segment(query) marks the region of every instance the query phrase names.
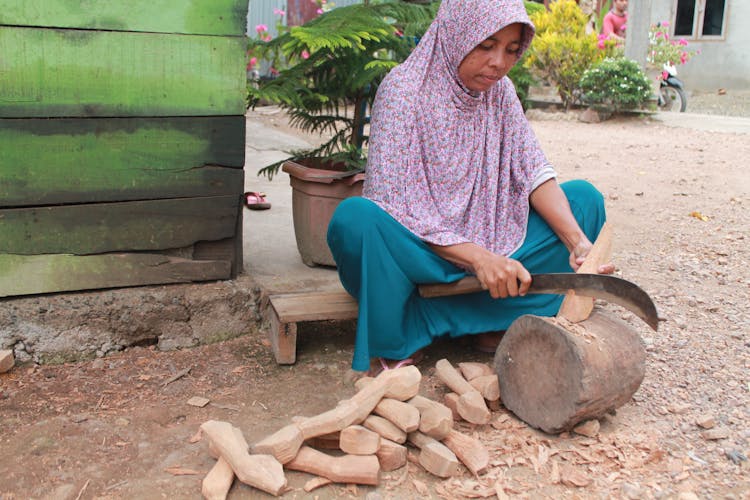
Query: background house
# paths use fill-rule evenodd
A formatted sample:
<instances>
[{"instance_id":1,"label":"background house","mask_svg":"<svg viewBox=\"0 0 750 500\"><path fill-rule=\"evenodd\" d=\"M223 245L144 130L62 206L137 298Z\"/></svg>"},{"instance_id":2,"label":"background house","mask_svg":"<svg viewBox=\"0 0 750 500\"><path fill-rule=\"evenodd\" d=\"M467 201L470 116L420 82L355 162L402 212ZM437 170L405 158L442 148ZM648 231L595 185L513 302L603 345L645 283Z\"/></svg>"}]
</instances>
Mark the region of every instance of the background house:
<instances>
[{"instance_id":1,"label":"background house","mask_svg":"<svg viewBox=\"0 0 750 500\"><path fill-rule=\"evenodd\" d=\"M686 39L690 44L690 48L699 49L701 53L679 69L679 76L685 80L688 90L714 90L721 88L741 90L750 88L750 56L748 52L750 45L750 2L746 0L652 0L650 19L652 23L666 20L670 22L671 33L676 37Z\"/></svg>"}]
</instances>

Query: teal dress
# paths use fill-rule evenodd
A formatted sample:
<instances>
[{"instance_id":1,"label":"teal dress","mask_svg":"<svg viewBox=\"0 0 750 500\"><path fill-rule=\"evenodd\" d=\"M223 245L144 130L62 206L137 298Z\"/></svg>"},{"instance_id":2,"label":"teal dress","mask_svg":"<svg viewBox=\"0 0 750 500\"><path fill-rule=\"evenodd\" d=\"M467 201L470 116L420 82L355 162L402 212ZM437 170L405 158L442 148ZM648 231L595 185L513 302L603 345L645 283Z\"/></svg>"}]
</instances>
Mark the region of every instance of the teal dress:
<instances>
[{"instance_id":1,"label":"teal dress","mask_svg":"<svg viewBox=\"0 0 750 500\"><path fill-rule=\"evenodd\" d=\"M426 244L373 202L356 196L342 201L333 215L326 238L335 260L342 285L358 301L359 309L352 368L361 372L370 368L370 358L404 359L443 336L455 337L507 329L516 318L526 314L555 316L564 298L560 295L532 295L493 300L487 292L436 298L422 298L416 289L419 284L453 282L467 275L466 271L440 257ZM521 262L530 273L570 272L569 251L543 219L532 209L529 216L526 237L522 246L510 256ZM603 196L589 182L577 180L560 184L569 201L573 215L590 241L594 241L606 219Z\"/></svg>"}]
</instances>

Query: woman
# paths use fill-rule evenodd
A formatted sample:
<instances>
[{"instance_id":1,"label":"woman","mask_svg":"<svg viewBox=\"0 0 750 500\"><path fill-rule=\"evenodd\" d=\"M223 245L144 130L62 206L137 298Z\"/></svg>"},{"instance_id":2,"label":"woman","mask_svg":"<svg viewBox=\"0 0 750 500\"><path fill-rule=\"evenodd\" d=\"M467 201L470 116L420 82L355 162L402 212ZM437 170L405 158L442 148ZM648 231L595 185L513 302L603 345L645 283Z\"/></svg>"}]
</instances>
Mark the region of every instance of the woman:
<instances>
[{"instance_id":1,"label":"woman","mask_svg":"<svg viewBox=\"0 0 750 500\"><path fill-rule=\"evenodd\" d=\"M403 361L439 336L454 336L505 330L521 314L555 315L563 298L557 295L524 295L530 283L530 273L571 271L581 265L605 220L603 197L589 184L579 180L558 186L555 171L546 159L524 115L511 81L505 76L531 42L534 30L521 0L444 0L435 20L408 59L388 74L379 88L373 107L367 173L363 198L349 198L340 204L329 226L328 239L344 288L359 301L359 315L352 368L367 371L372 359ZM417 284L454 281L474 273L489 293L427 299L418 296ZM613 272L610 264L599 271Z\"/></svg>"}]
</instances>

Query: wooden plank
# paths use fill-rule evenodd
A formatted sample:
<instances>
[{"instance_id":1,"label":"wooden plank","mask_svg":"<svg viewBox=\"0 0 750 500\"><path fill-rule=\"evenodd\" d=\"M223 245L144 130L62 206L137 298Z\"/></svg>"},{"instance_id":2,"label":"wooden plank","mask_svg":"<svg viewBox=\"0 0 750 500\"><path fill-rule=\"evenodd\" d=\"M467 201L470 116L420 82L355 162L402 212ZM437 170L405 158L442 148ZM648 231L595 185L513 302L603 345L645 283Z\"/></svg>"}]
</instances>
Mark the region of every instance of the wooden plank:
<instances>
[{"instance_id":1,"label":"wooden plank","mask_svg":"<svg viewBox=\"0 0 750 500\"><path fill-rule=\"evenodd\" d=\"M270 296L269 300L281 323L290 323L302 321L337 320L357 319L358 306L355 299L343 290L331 292L310 292L283 294Z\"/></svg>"},{"instance_id":2,"label":"wooden plank","mask_svg":"<svg viewBox=\"0 0 750 500\"><path fill-rule=\"evenodd\" d=\"M205 116L228 115L244 115L246 107L246 37L220 37L212 36L4 27L0 31L0 73L3 77L3 89L0 93L0 117Z\"/></svg>"},{"instance_id":3,"label":"wooden plank","mask_svg":"<svg viewBox=\"0 0 750 500\"><path fill-rule=\"evenodd\" d=\"M222 261L197 261L151 254L113 254L84 256L62 255L38 255L32 256L0 254L0 297L92 289L227 279L230 272L231 263Z\"/></svg>"},{"instance_id":4,"label":"wooden plank","mask_svg":"<svg viewBox=\"0 0 750 500\"><path fill-rule=\"evenodd\" d=\"M237 196L210 197L42 207L0 210L0 253L29 255L66 253L79 255L121 251L143 251L179 248L189 246L198 241L228 238L234 235L239 206Z\"/></svg>"},{"instance_id":5,"label":"wooden plank","mask_svg":"<svg viewBox=\"0 0 750 500\"><path fill-rule=\"evenodd\" d=\"M243 271L243 201L242 197L238 197L237 204L237 215L234 234L232 237L216 241L202 241L196 242L193 246L193 259L200 260L222 260L231 262L232 266L230 276L233 280Z\"/></svg>"},{"instance_id":6,"label":"wooden plank","mask_svg":"<svg viewBox=\"0 0 750 500\"><path fill-rule=\"evenodd\" d=\"M56 0L0 0L0 25L95 29L125 31L158 32L215 35L231 35L240 36L245 35L249 0L129 0L125 2L108 1Z\"/></svg>"},{"instance_id":7,"label":"wooden plank","mask_svg":"<svg viewBox=\"0 0 750 500\"><path fill-rule=\"evenodd\" d=\"M48 204L138 200L143 199L241 194L244 184L245 116L214 117L34 119L0 119L0 206L35 206Z\"/></svg>"}]
</instances>

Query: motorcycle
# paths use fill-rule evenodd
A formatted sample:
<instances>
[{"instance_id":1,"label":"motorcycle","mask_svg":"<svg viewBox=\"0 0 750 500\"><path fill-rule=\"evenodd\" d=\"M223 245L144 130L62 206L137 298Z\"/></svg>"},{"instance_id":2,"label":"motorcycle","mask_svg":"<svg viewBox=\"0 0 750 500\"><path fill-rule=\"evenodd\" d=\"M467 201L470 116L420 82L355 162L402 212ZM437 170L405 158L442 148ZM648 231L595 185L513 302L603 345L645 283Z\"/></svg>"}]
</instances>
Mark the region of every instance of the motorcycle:
<instances>
[{"instance_id":1,"label":"motorcycle","mask_svg":"<svg viewBox=\"0 0 750 500\"><path fill-rule=\"evenodd\" d=\"M677 71L674 65L667 63L663 66L662 78L660 84L660 90L657 99L658 108L662 111L674 111L685 112L687 104L687 97L684 90L684 84L677 76Z\"/></svg>"}]
</instances>

